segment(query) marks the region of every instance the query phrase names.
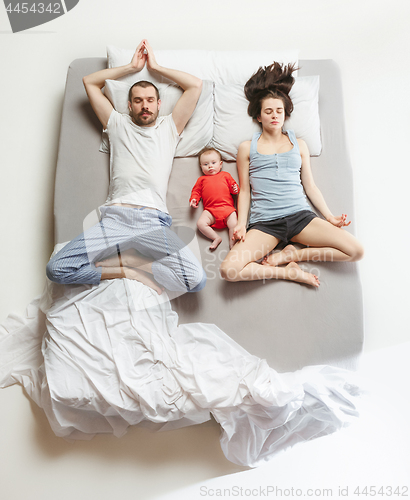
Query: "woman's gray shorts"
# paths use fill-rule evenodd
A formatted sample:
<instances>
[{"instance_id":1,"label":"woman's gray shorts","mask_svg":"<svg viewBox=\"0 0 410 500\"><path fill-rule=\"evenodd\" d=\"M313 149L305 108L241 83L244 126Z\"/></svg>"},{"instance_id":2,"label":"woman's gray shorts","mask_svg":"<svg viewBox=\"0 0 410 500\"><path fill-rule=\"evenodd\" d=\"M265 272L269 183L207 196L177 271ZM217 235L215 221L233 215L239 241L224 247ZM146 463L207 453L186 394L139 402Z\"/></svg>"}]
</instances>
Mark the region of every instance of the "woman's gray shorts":
<instances>
[{"instance_id":1,"label":"woman's gray shorts","mask_svg":"<svg viewBox=\"0 0 410 500\"><path fill-rule=\"evenodd\" d=\"M271 235L286 243L290 241L295 236L301 232L317 215L313 212L309 210L303 210L287 216L269 221L263 221L254 223L248 226L247 231L255 229Z\"/></svg>"}]
</instances>

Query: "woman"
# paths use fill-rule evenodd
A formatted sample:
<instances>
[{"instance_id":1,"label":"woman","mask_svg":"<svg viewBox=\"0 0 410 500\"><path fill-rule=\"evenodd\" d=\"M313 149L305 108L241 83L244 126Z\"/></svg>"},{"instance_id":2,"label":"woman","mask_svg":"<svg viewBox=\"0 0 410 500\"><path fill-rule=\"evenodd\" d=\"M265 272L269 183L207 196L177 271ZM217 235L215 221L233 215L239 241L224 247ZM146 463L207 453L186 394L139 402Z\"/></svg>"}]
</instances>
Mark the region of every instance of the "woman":
<instances>
[{"instance_id":1,"label":"woman","mask_svg":"<svg viewBox=\"0 0 410 500\"><path fill-rule=\"evenodd\" d=\"M283 66L277 62L265 68L260 68L245 85L245 95L249 102L248 114L261 124L262 132L254 134L253 139L242 143L238 150L237 161L240 189L238 200L238 221L233 237L236 243L221 265L221 276L228 281L241 281L276 278L301 282L316 287L320 285L319 278L313 274L302 271L297 262L306 261L357 261L363 256L363 248L356 238L341 228L349 225L346 214L333 216L312 176L309 151L305 142L296 138L294 131L283 131L284 120L290 116L293 106L289 93L294 82L292 74L295 70L294 65ZM326 220L319 218L310 209L304 191L310 200ZM284 249L275 253L270 253L282 241L288 244ZM307 248L298 249L288 242L293 242L310 246ZM249 226L245 227L250 207Z\"/></svg>"}]
</instances>

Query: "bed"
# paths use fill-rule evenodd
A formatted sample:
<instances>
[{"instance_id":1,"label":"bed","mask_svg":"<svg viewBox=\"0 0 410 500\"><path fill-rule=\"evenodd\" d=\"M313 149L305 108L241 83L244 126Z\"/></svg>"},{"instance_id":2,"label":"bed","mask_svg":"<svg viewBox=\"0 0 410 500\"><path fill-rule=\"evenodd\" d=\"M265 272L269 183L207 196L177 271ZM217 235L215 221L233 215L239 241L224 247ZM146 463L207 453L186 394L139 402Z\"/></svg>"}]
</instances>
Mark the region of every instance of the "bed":
<instances>
[{"instance_id":1,"label":"bed","mask_svg":"<svg viewBox=\"0 0 410 500\"><path fill-rule=\"evenodd\" d=\"M222 231L223 242L218 252L212 255L207 251L208 242L201 234L197 237L204 268L209 276L206 288L198 294L176 298L171 302L182 323L197 321L216 324L241 345L254 354L266 358L269 363L281 371L294 370L306 365L326 363L354 369L363 346L363 318L361 288L357 265L353 263L305 264L305 268L318 270L322 284L318 291L281 281L272 281L264 283L227 283L218 277L219 265L228 248L227 233ZM109 179L109 157L99 152L101 127L89 104L82 85L82 76L106 67L106 59L98 58L73 61L68 72L56 177L55 200L55 243L61 243L69 240L82 231L84 218L105 201ZM311 158L314 177L334 213L347 213L354 221L346 230L355 233L352 173L346 141L341 83L338 67L332 60L300 60L298 76L320 75L320 98L319 105L322 147L321 155ZM170 180L167 203L173 220L173 227L181 226L195 229L195 222L199 214L190 209L188 202L190 191L200 173L196 158L176 158ZM237 178L236 165L233 161L224 163L224 169ZM254 309L258 305L257 317Z\"/></svg>"},{"instance_id":2,"label":"bed","mask_svg":"<svg viewBox=\"0 0 410 500\"><path fill-rule=\"evenodd\" d=\"M120 437L128 427L147 420L165 429L207 421L211 413L224 429L221 443L227 457L236 463L257 465L270 457L275 446L282 449L297 442L331 432L344 424L357 414L350 397L357 392L344 369L355 369L364 343L361 288L357 265L353 263L305 263L303 268L319 274L321 282L319 289L284 281L228 283L220 278L218 268L228 249L227 231L222 232L223 241L215 253L208 252L209 241L197 233L195 224L200 212L189 208L190 191L200 173L196 156L175 158L169 185L167 202L176 232L200 258L208 277L206 288L195 294L172 294L159 298L131 280L111 280L98 287L47 284L45 294L30 305L24 318L9 318L1 331L3 349L0 378L1 387L20 382L37 403L43 407L56 434L73 439L87 439L99 432L113 432ZM82 77L107 66L106 58L77 59L69 67L65 94L56 174L54 220L56 250L98 219L97 207L103 204L107 196L109 179L109 155L101 152L101 127L88 102L82 83ZM352 175L344 128L341 82L336 64L330 60L300 60L298 77L319 75L320 149L312 159L314 177L334 213L347 213L354 219ZM237 178L235 161L227 150L223 168ZM231 416L239 409L247 415L247 425L237 428ZM139 330L139 340L131 339L126 346L130 310L134 327ZM263 442L257 452L249 451L249 434ZM165 414L152 398L159 392L168 405ZM127 359L120 373L112 374L116 358ZM189 377L176 360L189 360ZM97 386L83 376L92 372L102 386ZM275 427L272 439L258 435ZM166 340L158 337L158 322L166 333ZM275 408L269 414L262 400L271 402ZM210 92L215 108L217 92L214 85ZM99 327L106 326L107 337L99 335ZM250 415L249 398L257 402ZM227 367L218 373L212 370L218 365ZM71 311L69 323L64 313L68 307ZM266 388L274 385L277 390L274 394ZM331 418L324 409L334 408ZM89 310L98 311L98 317L91 316ZM204 349L198 359L197 345ZM134 394L133 384L142 389ZM114 388L101 397L107 387ZM354 232L354 223L346 229ZM168 376L170 364L174 375Z\"/></svg>"}]
</instances>

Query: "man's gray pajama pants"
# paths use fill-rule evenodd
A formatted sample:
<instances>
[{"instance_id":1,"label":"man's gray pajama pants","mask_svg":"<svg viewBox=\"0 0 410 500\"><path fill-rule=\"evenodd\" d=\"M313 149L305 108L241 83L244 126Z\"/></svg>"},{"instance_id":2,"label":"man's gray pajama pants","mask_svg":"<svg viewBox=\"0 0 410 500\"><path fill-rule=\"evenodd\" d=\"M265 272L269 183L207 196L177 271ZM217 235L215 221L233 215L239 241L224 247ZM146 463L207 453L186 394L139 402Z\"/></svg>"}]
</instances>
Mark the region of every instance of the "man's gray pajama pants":
<instances>
[{"instance_id":1,"label":"man's gray pajama pants","mask_svg":"<svg viewBox=\"0 0 410 500\"><path fill-rule=\"evenodd\" d=\"M206 275L199 262L183 241L170 229L172 218L166 213L153 209L116 206L103 206L101 210L101 219L99 223L90 228L63 247L49 262L46 269L47 277L52 281L63 284L98 284L101 279L102 267L96 267L94 263L132 248L144 256L152 260L152 272L155 279L158 283L171 291L182 292L195 292L201 290L206 284Z\"/></svg>"}]
</instances>

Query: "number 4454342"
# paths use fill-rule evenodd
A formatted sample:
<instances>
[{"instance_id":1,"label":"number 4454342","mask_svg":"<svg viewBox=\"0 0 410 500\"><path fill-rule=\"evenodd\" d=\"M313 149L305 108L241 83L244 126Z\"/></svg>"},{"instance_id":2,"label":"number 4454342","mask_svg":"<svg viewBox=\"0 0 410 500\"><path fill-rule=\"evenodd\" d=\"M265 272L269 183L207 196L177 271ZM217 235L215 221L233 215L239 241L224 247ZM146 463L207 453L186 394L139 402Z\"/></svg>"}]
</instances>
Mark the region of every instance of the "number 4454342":
<instances>
[{"instance_id":1,"label":"number 4454342","mask_svg":"<svg viewBox=\"0 0 410 500\"><path fill-rule=\"evenodd\" d=\"M377 498L385 496L387 497L392 496L398 496L409 497L409 490L408 486L399 487L385 486L378 487L374 486L366 486L361 488L357 487L354 491L354 495L361 496L377 496Z\"/></svg>"},{"instance_id":2,"label":"number 4454342","mask_svg":"<svg viewBox=\"0 0 410 500\"><path fill-rule=\"evenodd\" d=\"M32 13L44 13L57 14L61 13L61 3L51 3L47 4L34 2L35 3L17 3L14 7L11 3L6 6L6 11L9 13L22 13L22 14L31 12Z\"/></svg>"}]
</instances>

